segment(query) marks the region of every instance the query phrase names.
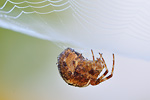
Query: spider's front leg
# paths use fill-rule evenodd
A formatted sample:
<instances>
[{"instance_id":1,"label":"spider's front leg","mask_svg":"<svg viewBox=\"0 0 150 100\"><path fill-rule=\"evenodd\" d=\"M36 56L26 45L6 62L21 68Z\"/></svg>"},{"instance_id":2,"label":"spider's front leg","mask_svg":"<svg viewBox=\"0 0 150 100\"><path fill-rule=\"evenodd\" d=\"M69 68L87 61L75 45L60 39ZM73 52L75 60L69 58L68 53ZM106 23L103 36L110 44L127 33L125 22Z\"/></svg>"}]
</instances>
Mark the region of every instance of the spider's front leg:
<instances>
[{"instance_id":1,"label":"spider's front leg","mask_svg":"<svg viewBox=\"0 0 150 100\"><path fill-rule=\"evenodd\" d=\"M102 60L102 63L106 70L103 75L99 78L98 79L100 80L106 76L108 72L108 69L106 64L104 58L103 58L101 53L99 53L100 57L101 60L100 61Z\"/></svg>"},{"instance_id":2,"label":"spider's front leg","mask_svg":"<svg viewBox=\"0 0 150 100\"><path fill-rule=\"evenodd\" d=\"M98 79L95 79L95 80L91 80L91 85L96 85L109 79L113 76L113 72L114 72L114 64L115 64L115 58L114 58L114 54L113 54L113 67L112 67L112 71L111 74L109 76L105 77L107 74L108 73L108 70L106 64L101 54L100 54L101 57L103 62L104 62L104 65L106 69L105 73L100 77ZM105 77L105 78L104 77Z\"/></svg>"},{"instance_id":3,"label":"spider's front leg","mask_svg":"<svg viewBox=\"0 0 150 100\"><path fill-rule=\"evenodd\" d=\"M95 60L94 54L92 49L91 49L93 60L94 62Z\"/></svg>"}]
</instances>

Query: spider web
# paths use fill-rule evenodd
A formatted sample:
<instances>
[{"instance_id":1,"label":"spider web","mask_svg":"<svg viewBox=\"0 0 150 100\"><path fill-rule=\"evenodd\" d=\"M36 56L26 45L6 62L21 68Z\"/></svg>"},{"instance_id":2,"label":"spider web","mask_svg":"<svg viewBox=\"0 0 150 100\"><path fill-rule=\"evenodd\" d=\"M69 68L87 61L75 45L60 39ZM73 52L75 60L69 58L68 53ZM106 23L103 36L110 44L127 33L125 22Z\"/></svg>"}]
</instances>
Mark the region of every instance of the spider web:
<instances>
[{"instance_id":1,"label":"spider web","mask_svg":"<svg viewBox=\"0 0 150 100\"><path fill-rule=\"evenodd\" d=\"M150 55L149 50L150 52L150 46L149 48L150 42L150 12L149 14L150 8L150 2L141 0L121 1L113 0L109 1L103 0L93 0L95 1L87 0L0 0L0 27L1 27L17 31L28 35L47 40L52 41L56 43L60 42L59 46L63 48L67 47L70 44L82 49L79 50L88 49L92 49L90 48L97 49L103 51L107 50L108 51L117 53L121 54L130 55L136 57L149 59ZM143 55L143 51L147 55L145 56Z\"/></svg>"}]
</instances>

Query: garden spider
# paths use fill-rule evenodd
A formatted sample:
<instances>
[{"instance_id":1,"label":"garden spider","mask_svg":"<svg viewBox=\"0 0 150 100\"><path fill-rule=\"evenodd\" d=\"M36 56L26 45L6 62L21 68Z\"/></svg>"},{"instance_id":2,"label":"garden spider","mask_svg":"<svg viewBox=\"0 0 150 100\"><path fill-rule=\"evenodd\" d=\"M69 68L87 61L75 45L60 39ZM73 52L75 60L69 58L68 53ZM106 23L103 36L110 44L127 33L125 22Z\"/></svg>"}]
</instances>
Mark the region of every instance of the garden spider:
<instances>
[{"instance_id":1,"label":"garden spider","mask_svg":"<svg viewBox=\"0 0 150 100\"><path fill-rule=\"evenodd\" d=\"M60 74L64 80L64 81L70 85L78 87L85 87L91 84L92 85L96 85L109 79L113 76L114 69L114 65L115 61L114 54L113 55L113 63L112 70L111 74L106 77L105 76L107 75L108 71L108 69L105 62L104 58L103 58L101 53L99 53L100 57L95 60L94 53L93 55L93 50L91 49L93 60L89 60L84 58L82 55L71 48L67 48L60 54L58 58L58 62L57 63ZM105 67L106 71L99 77L99 75Z\"/></svg>"}]
</instances>

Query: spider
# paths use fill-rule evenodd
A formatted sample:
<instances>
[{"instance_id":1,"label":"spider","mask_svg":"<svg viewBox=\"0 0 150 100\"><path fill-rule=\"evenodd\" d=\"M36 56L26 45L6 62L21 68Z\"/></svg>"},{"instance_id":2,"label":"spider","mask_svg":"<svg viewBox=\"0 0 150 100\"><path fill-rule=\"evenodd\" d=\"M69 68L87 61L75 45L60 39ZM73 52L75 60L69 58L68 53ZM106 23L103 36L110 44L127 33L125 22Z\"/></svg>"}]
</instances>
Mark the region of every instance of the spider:
<instances>
[{"instance_id":1,"label":"spider","mask_svg":"<svg viewBox=\"0 0 150 100\"><path fill-rule=\"evenodd\" d=\"M70 85L78 87L85 87L91 84L92 85L98 85L100 83L105 81L109 79L113 76L114 69L114 65L115 61L114 54L113 55L113 63L112 70L111 74L106 77L105 76L107 75L108 71L108 69L105 62L104 58L103 58L101 53L99 53L100 57L99 59L98 57L96 61L93 52L93 50L91 49L93 60L89 60L84 58L81 53L76 52L75 50L71 48L66 48L58 57L58 61L57 63L60 74L64 80L64 81ZM100 76L99 75L105 67L106 71Z\"/></svg>"}]
</instances>

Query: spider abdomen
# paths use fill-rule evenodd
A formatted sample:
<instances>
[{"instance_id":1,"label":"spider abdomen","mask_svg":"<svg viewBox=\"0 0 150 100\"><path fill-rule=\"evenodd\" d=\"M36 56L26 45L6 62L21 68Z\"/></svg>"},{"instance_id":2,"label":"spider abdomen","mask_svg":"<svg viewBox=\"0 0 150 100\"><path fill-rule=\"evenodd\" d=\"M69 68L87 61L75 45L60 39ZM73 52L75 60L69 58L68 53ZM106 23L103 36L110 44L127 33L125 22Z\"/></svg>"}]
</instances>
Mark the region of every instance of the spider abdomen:
<instances>
[{"instance_id":1,"label":"spider abdomen","mask_svg":"<svg viewBox=\"0 0 150 100\"><path fill-rule=\"evenodd\" d=\"M90 81L90 76L86 73L88 73L87 69L84 67L87 67L82 65L86 62L83 61L85 60L83 56L80 53L76 52L70 48L68 48L63 52L61 53L58 59L58 66L60 74L67 84L68 83L70 85L81 87L87 86L88 85Z\"/></svg>"}]
</instances>

